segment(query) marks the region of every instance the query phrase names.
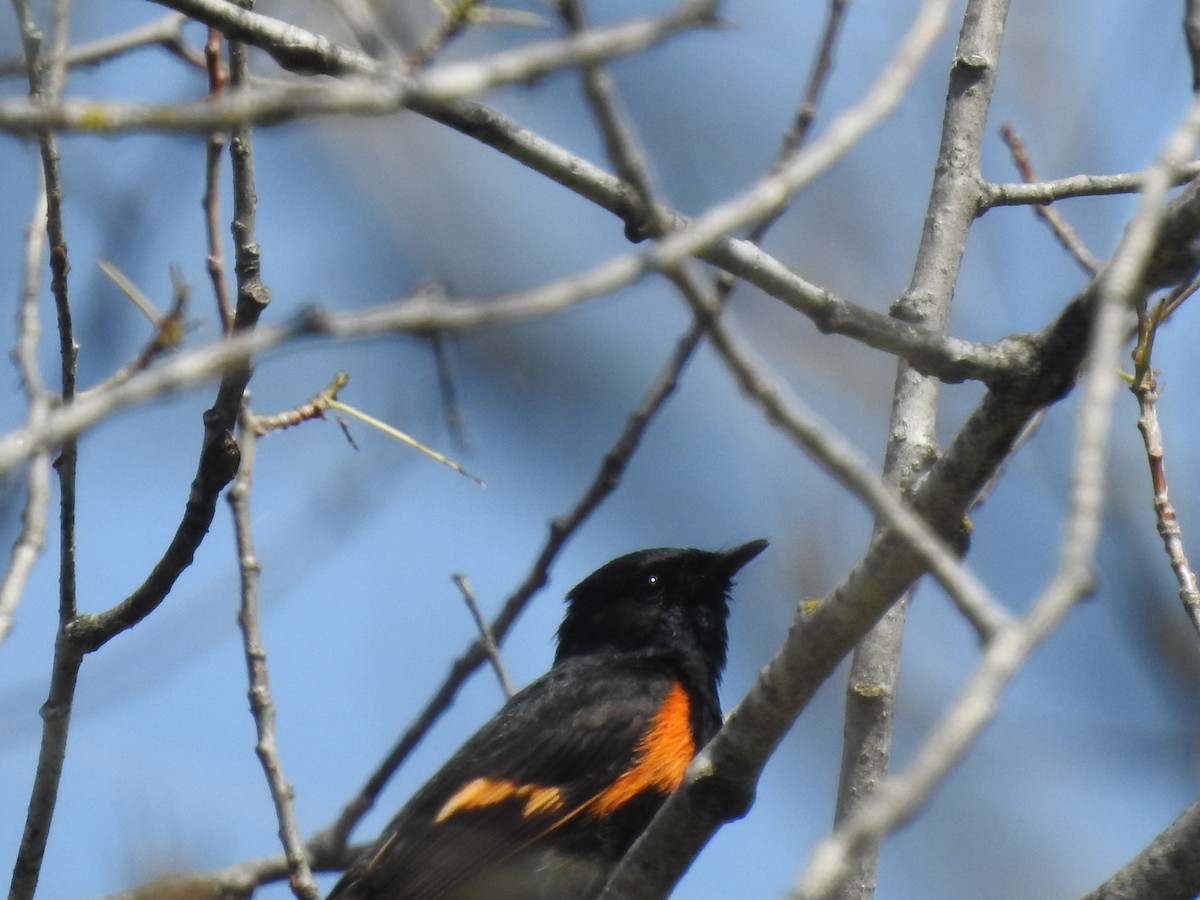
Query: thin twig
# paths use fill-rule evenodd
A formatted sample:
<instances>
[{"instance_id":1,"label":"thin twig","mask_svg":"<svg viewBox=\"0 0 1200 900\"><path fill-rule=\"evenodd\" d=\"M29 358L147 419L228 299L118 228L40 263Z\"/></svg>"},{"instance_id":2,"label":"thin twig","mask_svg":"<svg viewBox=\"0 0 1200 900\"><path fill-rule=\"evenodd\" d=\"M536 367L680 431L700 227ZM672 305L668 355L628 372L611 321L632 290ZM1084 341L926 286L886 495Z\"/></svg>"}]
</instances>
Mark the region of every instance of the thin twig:
<instances>
[{"instance_id":1,"label":"thin twig","mask_svg":"<svg viewBox=\"0 0 1200 900\"><path fill-rule=\"evenodd\" d=\"M486 483L459 463L413 437L389 424L354 407L330 397L327 406L358 419L428 456L436 461L471 480L482 488Z\"/></svg>"},{"instance_id":2,"label":"thin twig","mask_svg":"<svg viewBox=\"0 0 1200 900\"><path fill-rule=\"evenodd\" d=\"M275 809L293 892L299 900L319 900L320 894L309 866L296 815L293 788L285 776L279 754L275 724L275 707L271 694L265 647L259 621L258 588L261 567L255 551L250 511L250 494L254 471L257 435L249 416L243 415L240 431L241 462L238 474L230 486L227 498L232 510L240 573L241 601L238 617L249 681L248 698L257 733L255 750L265 773Z\"/></svg>"},{"instance_id":3,"label":"thin twig","mask_svg":"<svg viewBox=\"0 0 1200 900\"><path fill-rule=\"evenodd\" d=\"M1011 617L959 558L958 552L949 545L895 488L881 479L851 443L826 424L821 422L781 385L775 382L747 349L722 324L716 323L710 328L710 340L744 393L760 406L766 418L799 446L841 484L867 505L880 523L890 529L916 553L985 644L1011 622Z\"/></svg>"},{"instance_id":4,"label":"thin twig","mask_svg":"<svg viewBox=\"0 0 1200 900\"><path fill-rule=\"evenodd\" d=\"M1139 413L1137 425L1145 446L1150 473L1157 528L1179 586L1179 598L1194 628L1200 633L1200 592L1195 574L1188 560L1176 511L1170 499L1164 454L1164 445L1157 412L1159 392L1156 374L1152 366L1153 349L1159 328L1182 301L1175 296L1160 301L1151 311L1144 302L1138 305L1138 339L1133 351L1134 373L1129 387L1138 401Z\"/></svg>"},{"instance_id":5,"label":"thin twig","mask_svg":"<svg viewBox=\"0 0 1200 900\"><path fill-rule=\"evenodd\" d=\"M494 670L506 698L511 698L517 692L506 670L491 628L483 617L469 580L465 574L455 573L452 579L460 591L479 632L483 650Z\"/></svg>"},{"instance_id":6,"label":"thin twig","mask_svg":"<svg viewBox=\"0 0 1200 900\"><path fill-rule=\"evenodd\" d=\"M850 0L830 0L828 14L819 40L818 47L802 98L792 122L782 139L780 153L770 169L772 173L778 172L803 149L816 116L818 105L832 71L835 50ZM765 213L758 221L754 222L748 232L748 239L755 244L760 243L772 226L787 211L785 206Z\"/></svg>"},{"instance_id":7,"label":"thin twig","mask_svg":"<svg viewBox=\"0 0 1200 900\"><path fill-rule=\"evenodd\" d=\"M331 400L348 382L348 375L343 372L338 372L327 386L303 403L282 412L270 414L263 414L248 412L242 415L245 426L251 428L257 436L262 436L274 431L282 430L296 426L306 421L323 418Z\"/></svg>"},{"instance_id":8,"label":"thin twig","mask_svg":"<svg viewBox=\"0 0 1200 900\"><path fill-rule=\"evenodd\" d=\"M1038 204L1033 207L1034 213L1048 225L1059 242L1085 271L1090 276L1096 275L1101 267L1101 261L1092 254L1080 236L1056 207L1044 204ZM1015 164L1026 182L1033 183L1040 181L1029 157L1025 143L1010 123L1004 123L1001 127L1001 136L1009 149Z\"/></svg>"},{"instance_id":9,"label":"thin twig","mask_svg":"<svg viewBox=\"0 0 1200 900\"><path fill-rule=\"evenodd\" d=\"M1031 183L988 183L984 185L980 205L981 212L993 207L1004 206L1053 203L1065 199L1137 193L1146 179L1146 170L1136 172L1096 175L1082 174L1048 181ZM1200 161L1193 160L1182 164L1173 182L1177 185L1192 181L1200 172Z\"/></svg>"},{"instance_id":10,"label":"thin twig","mask_svg":"<svg viewBox=\"0 0 1200 900\"><path fill-rule=\"evenodd\" d=\"M1153 372L1149 370L1141 377L1137 378L1131 388L1137 399L1139 408L1138 429L1144 441L1150 471L1157 528L1179 586L1179 596L1185 612L1196 630L1200 633L1200 589L1184 548L1183 537L1177 514L1169 496L1162 435L1157 414L1158 384Z\"/></svg>"},{"instance_id":11,"label":"thin twig","mask_svg":"<svg viewBox=\"0 0 1200 900\"><path fill-rule=\"evenodd\" d=\"M207 245L206 266L212 286L223 334L229 335L233 330L234 306L226 279L223 244L221 235L220 188L220 163L229 138L225 130L211 130L206 137L205 188L202 201L205 218ZM214 28L210 27L204 49L204 57L211 98L223 95L229 74L221 62L221 34Z\"/></svg>"},{"instance_id":12,"label":"thin twig","mask_svg":"<svg viewBox=\"0 0 1200 900\"><path fill-rule=\"evenodd\" d=\"M186 326L185 317L190 288L173 270L174 294L171 308L166 315L161 315L149 300L111 263L105 260L97 260L99 267L146 316L154 326L154 333L135 357L119 369L98 383L79 393L80 397L108 391L149 367L153 362L163 355L178 348L182 342Z\"/></svg>"},{"instance_id":13,"label":"thin twig","mask_svg":"<svg viewBox=\"0 0 1200 900\"><path fill-rule=\"evenodd\" d=\"M966 5L948 83L937 159L918 250L906 292L892 304L892 314L931 334L945 335L969 231L976 218L983 130L993 93L1008 3L973 0ZM873 796L891 768L892 731L900 679L901 651L911 589L899 597L862 638L852 655L844 702L843 744L834 820L835 827L845 822ZM909 499L939 453L936 428L940 383L898 360L883 471L883 481ZM846 861L847 874L833 894L840 900L869 900L875 895L879 850L878 841L865 840ZM993 639L1007 620L1006 611L985 594L994 627L979 634L985 639ZM960 609L978 630L975 613L958 599ZM887 527L886 520L876 516L876 529Z\"/></svg>"}]
</instances>

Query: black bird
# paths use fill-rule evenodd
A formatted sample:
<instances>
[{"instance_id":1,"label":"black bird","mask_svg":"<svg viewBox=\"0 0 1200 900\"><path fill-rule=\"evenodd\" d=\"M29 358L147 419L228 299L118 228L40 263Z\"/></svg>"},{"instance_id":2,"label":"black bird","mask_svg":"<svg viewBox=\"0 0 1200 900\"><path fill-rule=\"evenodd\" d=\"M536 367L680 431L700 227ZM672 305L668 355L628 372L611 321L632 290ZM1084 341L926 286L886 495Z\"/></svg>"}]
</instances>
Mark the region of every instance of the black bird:
<instances>
[{"instance_id":1,"label":"black bird","mask_svg":"<svg viewBox=\"0 0 1200 900\"><path fill-rule=\"evenodd\" d=\"M760 539L721 553L692 549L648 549L609 561L570 591L554 663L548 673L514 696L419 790L335 886L328 900L589 900L601 891L611 871L683 778L690 760L722 724L717 688L726 659L728 602L733 576L768 545Z\"/></svg>"}]
</instances>

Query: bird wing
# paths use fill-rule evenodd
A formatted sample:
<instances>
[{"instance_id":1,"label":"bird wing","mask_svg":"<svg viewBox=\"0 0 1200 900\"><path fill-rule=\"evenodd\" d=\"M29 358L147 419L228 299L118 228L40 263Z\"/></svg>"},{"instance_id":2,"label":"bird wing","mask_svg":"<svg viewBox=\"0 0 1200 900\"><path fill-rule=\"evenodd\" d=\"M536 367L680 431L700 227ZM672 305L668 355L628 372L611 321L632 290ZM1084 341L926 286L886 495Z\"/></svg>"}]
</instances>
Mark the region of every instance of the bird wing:
<instances>
[{"instance_id":1,"label":"bird wing","mask_svg":"<svg viewBox=\"0 0 1200 900\"><path fill-rule=\"evenodd\" d=\"M509 701L495 717L478 731L402 809L374 846L353 863L328 900L442 900L473 879L529 850L551 842L569 853L580 849L606 852L614 862L639 833L663 799L679 782L695 750L692 703L685 688L661 667L582 657L564 661Z\"/></svg>"}]
</instances>

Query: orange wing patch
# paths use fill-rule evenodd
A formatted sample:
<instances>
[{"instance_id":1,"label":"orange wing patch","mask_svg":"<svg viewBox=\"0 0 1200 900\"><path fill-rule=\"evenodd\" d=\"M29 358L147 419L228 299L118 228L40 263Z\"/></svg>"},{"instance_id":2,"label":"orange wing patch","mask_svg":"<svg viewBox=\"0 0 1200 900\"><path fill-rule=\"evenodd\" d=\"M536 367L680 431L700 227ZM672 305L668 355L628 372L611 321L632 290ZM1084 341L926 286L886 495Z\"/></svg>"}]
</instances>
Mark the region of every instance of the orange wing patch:
<instances>
[{"instance_id":1,"label":"orange wing patch","mask_svg":"<svg viewBox=\"0 0 1200 900\"><path fill-rule=\"evenodd\" d=\"M633 765L586 804L582 810L592 815L603 817L618 809L644 790L655 789L665 793L673 792L682 781L696 750L690 723L690 703L686 692L677 681L672 686L663 702L637 746Z\"/></svg>"},{"instance_id":2,"label":"orange wing patch","mask_svg":"<svg viewBox=\"0 0 1200 900\"><path fill-rule=\"evenodd\" d=\"M696 750L690 722L690 701L682 685L675 682L636 747L633 764L603 790L550 825L542 835L554 830L581 813L603 817L616 811L643 791L652 789L665 793L673 792L682 781ZM510 780L481 777L469 782L452 795L440 808L433 823L440 823L465 810L485 808L513 799L524 799L523 818L559 812L563 804L562 792L558 787L535 784L519 784Z\"/></svg>"},{"instance_id":3,"label":"orange wing patch","mask_svg":"<svg viewBox=\"0 0 1200 900\"><path fill-rule=\"evenodd\" d=\"M533 784L519 785L509 780L484 778L480 777L469 782L448 799L435 816L434 822L439 823L461 811L491 806L513 798L523 798L525 802L522 817L527 818L536 814L556 812L562 805L561 791L556 787Z\"/></svg>"}]
</instances>

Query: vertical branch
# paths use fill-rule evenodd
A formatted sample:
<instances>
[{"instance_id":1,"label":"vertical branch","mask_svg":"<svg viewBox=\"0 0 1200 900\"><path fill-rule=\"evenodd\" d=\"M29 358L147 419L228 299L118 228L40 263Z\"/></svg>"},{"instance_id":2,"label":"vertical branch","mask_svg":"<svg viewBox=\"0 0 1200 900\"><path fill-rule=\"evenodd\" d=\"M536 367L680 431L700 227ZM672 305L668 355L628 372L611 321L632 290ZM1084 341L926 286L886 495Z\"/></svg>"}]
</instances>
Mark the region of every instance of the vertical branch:
<instances>
[{"instance_id":1,"label":"vertical branch","mask_svg":"<svg viewBox=\"0 0 1200 900\"><path fill-rule=\"evenodd\" d=\"M260 568L254 546L250 510L250 495L257 442L256 430L243 413L240 431L241 465L227 496L233 513L241 584L241 603L238 620L242 635L249 682L248 696L257 734L256 752L264 770L275 808L293 892L299 900L319 900L319 893L310 869L296 816L293 790L282 769L276 740L275 709L271 695L265 650L260 627L258 605L258 587Z\"/></svg>"},{"instance_id":2,"label":"vertical branch","mask_svg":"<svg viewBox=\"0 0 1200 900\"><path fill-rule=\"evenodd\" d=\"M1200 593L1195 575L1188 560L1177 515L1169 494L1161 430L1157 415L1158 385L1153 372L1148 370L1130 386L1138 401L1139 411L1137 426L1143 438L1150 470L1157 527L1179 586L1179 596L1185 612L1196 630L1200 633Z\"/></svg>"},{"instance_id":3,"label":"vertical branch","mask_svg":"<svg viewBox=\"0 0 1200 900\"><path fill-rule=\"evenodd\" d=\"M72 706L83 652L71 637L70 628L76 619L75 492L77 453L75 439L65 440L56 464L60 483L60 575L59 618L48 698L42 709L43 726L42 739L24 828L10 884L10 900L31 898L37 885L63 770ZM51 287L56 309L60 351L62 400L67 403L75 396L77 352L67 282L69 267L62 212L63 192L57 139L53 133L43 133L39 141L46 201L45 224L50 253ZM56 104L65 83L70 0L56 0L53 6L49 52L42 55L42 39L26 0L13 0L26 57L30 97L35 103Z\"/></svg>"},{"instance_id":4,"label":"vertical branch","mask_svg":"<svg viewBox=\"0 0 1200 900\"><path fill-rule=\"evenodd\" d=\"M982 181L979 169L980 150L1007 10L1007 0L972 0L968 4L953 63L938 156L925 225L908 291L893 306L891 315L936 334L944 334L967 234L976 214ZM874 791L887 774L890 764L893 719L907 594L896 602L854 649L845 700L844 740L834 822L843 823ZM902 361L897 370L884 468L884 480L904 491L910 491L937 454L935 433L938 381L920 375ZM836 895L841 900L866 900L874 895L879 843L867 840L862 845Z\"/></svg>"},{"instance_id":5,"label":"vertical branch","mask_svg":"<svg viewBox=\"0 0 1200 900\"><path fill-rule=\"evenodd\" d=\"M256 198L252 129L249 125L241 125L231 132L230 141L234 210L231 228L234 240L235 272L237 283L237 297L232 326L234 332L254 327L269 302L270 292L261 279L260 252L256 229ZM228 432L236 421L244 390L252 374L252 363L247 361L241 365L232 367L222 380L214 406L209 412L211 428ZM243 89L248 85L249 72L248 47L241 41L229 41L228 48L230 88L235 91ZM253 0L241 0L241 5L249 10L253 5Z\"/></svg>"},{"instance_id":6,"label":"vertical branch","mask_svg":"<svg viewBox=\"0 0 1200 900\"><path fill-rule=\"evenodd\" d=\"M1165 198L1178 166L1191 155L1200 131L1200 103L1197 99L1146 175L1138 206L1108 267L1097 282L1093 313L1087 335L1086 381L1080 398L1076 448L1071 467L1069 504L1057 569L1020 623L1005 626L987 647L978 667L903 773L887 779L879 790L859 804L814 852L808 869L789 896L794 900L814 900L830 896L864 847L878 844L880 836L911 816L961 757L993 715L1001 693L1020 670L1024 661L1094 585L1093 559L1101 527L1106 488L1105 472L1117 386L1116 375L1130 307L1148 291L1147 282L1167 209ZM1176 896L1148 890L1135 896ZM1176 861L1180 870L1190 863L1184 859Z\"/></svg>"},{"instance_id":7,"label":"vertical branch","mask_svg":"<svg viewBox=\"0 0 1200 900\"><path fill-rule=\"evenodd\" d=\"M239 450L233 431L241 407L242 397L252 373L252 364L248 359L225 369L212 407L204 413L204 431L200 456L185 512L172 541L146 580L119 604L101 614L80 617L74 633L87 652L97 649L114 635L137 624L160 604L182 572L189 566L214 517L218 495L237 473ZM231 331L252 330L269 301L269 292L259 276L259 249L254 222L256 202L250 126L241 126L233 132L231 153L234 206L235 271L238 287L236 307L232 316ZM235 90L244 86L248 78L248 56L245 44L229 42L230 83ZM210 192L206 192L205 207L211 225L217 195L212 170L212 149L210 144L209 163ZM212 45L207 49L211 80L220 86L219 59ZM220 298L224 279L214 280ZM210 235L210 253L220 246Z\"/></svg>"},{"instance_id":8,"label":"vertical branch","mask_svg":"<svg viewBox=\"0 0 1200 900\"><path fill-rule=\"evenodd\" d=\"M1169 494L1162 435L1157 413L1159 392L1156 375L1152 365L1152 352L1158 328L1192 289L1188 286L1159 301L1153 310L1148 310L1145 302L1138 305L1138 339L1132 354L1135 366L1130 389L1137 399L1139 410L1137 425L1143 439L1150 471L1157 528L1178 583L1180 600L1194 628L1200 632L1200 591L1195 574L1188 560L1177 515Z\"/></svg>"}]
</instances>

